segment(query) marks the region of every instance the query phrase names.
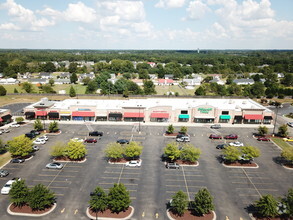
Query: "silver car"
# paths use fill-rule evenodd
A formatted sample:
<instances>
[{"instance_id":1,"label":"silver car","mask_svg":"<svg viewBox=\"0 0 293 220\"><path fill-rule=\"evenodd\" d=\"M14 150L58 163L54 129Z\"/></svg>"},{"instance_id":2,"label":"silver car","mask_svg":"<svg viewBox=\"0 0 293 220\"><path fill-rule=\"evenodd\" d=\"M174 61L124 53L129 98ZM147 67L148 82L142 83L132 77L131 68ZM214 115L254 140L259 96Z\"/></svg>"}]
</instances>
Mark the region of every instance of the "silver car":
<instances>
[{"instance_id":1,"label":"silver car","mask_svg":"<svg viewBox=\"0 0 293 220\"><path fill-rule=\"evenodd\" d=\"M63 168L63 164L55 162L51 163L50 163L46 165L46 168L49 169L62 169Z\"/></svg>"}]
</instances>

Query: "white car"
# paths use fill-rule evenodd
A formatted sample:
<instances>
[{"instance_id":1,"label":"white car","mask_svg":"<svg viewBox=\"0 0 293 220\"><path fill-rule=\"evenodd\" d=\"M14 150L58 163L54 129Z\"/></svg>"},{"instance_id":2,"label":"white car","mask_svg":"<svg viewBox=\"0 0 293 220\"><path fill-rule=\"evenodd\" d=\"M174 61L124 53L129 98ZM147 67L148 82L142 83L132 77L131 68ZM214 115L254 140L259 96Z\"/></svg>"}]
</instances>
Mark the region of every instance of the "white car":
<instances>
[{"instance_id":1,"label":"white car","mask_svg":"<svg viewBox=\"0 0 293 220\"><path fill-rule=\"evenodd\" d=\"M244 145L244 144L238 141L233 142L229 143L230 146L243 147Z\"/></svg>"},{"instance_id":2,"label":"white car","mask_svg":"<svg viewBox=\"0 0 293 220\"><path fill-rule=\"evenodd\" d=\"M54 163L50 163L46 165L46 168L49 169L62 169L63 168L63 164L56 162L52 162Z\"/></svg>"},{"instance_id":3,"label":"white car","mask_svg":"<svg viewBox=\"0 0 293 220\"><path fill-rule=\"evenodd\" d=\"M78 138L73 138L70 140L77 142L84 142L84 139Z\"/></svg>"},{"instance_id":4,"label":"white car","mask_svg":"<svg viewBox=\"0 0 293 220\"><path fill-rule=\"evenodd\" d=\"M44 144L47 142L45 140L37 139L34 141L33 140L33 144Z\"/></svg>"},{"instance_id":5,"label":"white car","mask_svg":"<svg viewBox=\"0 0 293 220\"><path fill-rule=\"evenodd\" d=\"M21 178L14 178L10 180L3 186L3 188L1 190L1 194L5 195L9 194L10 189L11 191L12 185L12 184L18 180L21 180Z\"/></svg>"},{"instance_id":6,"label":"white car","mask_svg":"<svg viewBox=\"0 0 293 220\"><path fill-rule=\"evenodd\" d=\"M43 136L41 136L36 139L40 140L44 140L47 141L48 139L49 138L45 135Z\"/></svg>"},{"instance_id":7,"label":"white car","mask_svg":"<svg viewBox=\"0 0 293 220\"><path fill-rule=\"evenodd\" d=\"M20 125L16 123L13 123L9 126L12 127L16 127L14 128L20 127Z\"/></svg>"},{"instance_id":8,"label":"white car","mask_svg":"<svg viewBox=\"0 0 293 220\"><path fill-rule=\"evenodd\" d=\"M293 122L289 122L286 124L290 127L293 127Z\"/></svg>"},{"instance_id":9,"label":"white car","mask_svg":"<svg viewBox=\"0 0 293 220\"><path fill-rule=\"evenodd\" d=\"M136 161L138 160L133 160L128 162L124 165L130 167L140 167L141 165L141 160Z\"/></svg>"},{"instance_id":10,"label":"white car","mask_svg":"<svg viewBox=\"0 0 293 220\"><path fill-rule=\"evenodd\" d=\"M39 149L39 147L35 145L35 146L32 147L33 151L38 151Z\"/></svg>"}]
</instances>

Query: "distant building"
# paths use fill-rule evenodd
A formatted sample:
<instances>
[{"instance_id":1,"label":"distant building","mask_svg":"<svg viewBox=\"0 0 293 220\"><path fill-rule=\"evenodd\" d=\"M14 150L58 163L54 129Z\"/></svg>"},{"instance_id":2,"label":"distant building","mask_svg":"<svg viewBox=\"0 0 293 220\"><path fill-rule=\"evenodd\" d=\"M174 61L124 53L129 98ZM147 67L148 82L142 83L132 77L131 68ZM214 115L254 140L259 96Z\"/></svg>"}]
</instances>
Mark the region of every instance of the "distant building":
<instances>
[{"instance_id":1,"label":"distant building","mask_svg":"<svg viewBox=\"0 0 293 220\"><path fill-rule=\"evenodd\" d=\"M70 79L64 79L58 78L60 79L55 79L54 82L56 84L70 84L70 82L71 84Z\"/></svg>"},{"instance_id":2,"label":"distant building","mask_svg":"<svg viewBox=\"0 0 293 220\"><path fill-rule=\"evenodd\" d=\"M277 73L277 77L280 78L284 78L284 73Z\"/></svg>"},{"instance_id":3,"label":"distant building","mask_svg":"<svg viewBox=\"0 0 293 220\"><path fill-rule=\"evenodd\" d=\"M53 78L51 74L52 73L46 72L40 72L39 75L40 78L43 79L48 79Z\"/></svg>"},{"instance_id":4,"label":"distant building","mask_svg":"<svg viewBox=\"0 0 293 220\"><path fill-rule=\"evenodd\" d=\"M40 79L36 78L38 79L28 79L28 83L29 82L33 84L44 84L48 83L48 79Z\"/></svg>"},{"instance_id":5,"label":"distant building","mask_svg":"<svg viewBox=\"0 0 293 220\"><path fill-rule=\"evenodd\" d=\"M254 80L252 79L237 79L233 80L234 83L238 85L250 85L254 84Z\"/></svg>"},{"instance_id":6,"label":"distant building","mask_svg":"<svg viewBox=\"0 0 293 220\"><path fill-rule=\"evenodd\" d=\"M6 78L8 79L3 78L1 79L0 80L0 84L17 84L20 82L16 79L12 78Z\"/></svg>"}]
</instances>

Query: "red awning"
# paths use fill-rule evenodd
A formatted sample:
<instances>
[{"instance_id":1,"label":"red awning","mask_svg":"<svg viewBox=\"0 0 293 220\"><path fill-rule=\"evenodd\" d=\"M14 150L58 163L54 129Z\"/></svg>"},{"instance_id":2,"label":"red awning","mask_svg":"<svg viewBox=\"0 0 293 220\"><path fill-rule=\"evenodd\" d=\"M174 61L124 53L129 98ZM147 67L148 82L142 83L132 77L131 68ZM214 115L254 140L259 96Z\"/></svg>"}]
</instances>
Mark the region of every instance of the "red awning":
<instances>
[{"instance_id":1,"label":"red awning","mask_svg":"<svg viewBox=\"0 0 293 220\"><path fill-rule=\"evenodd\" d=\"M150 117L153 118L169 118L169 113L151 113Z\"/></svg>"},{"instance_id":2,"label":"red awning","mask_svg":"<svg viewBox=\"0 0 293 220\"><path fill-rule=\"evenodd\" d=\"M72 112L72 116L75 117L73 116L86 117L95 117L95 112L79 111L81 112L76 111L78 112Z\"/></svg>"},{"instance_id":3,"label":"red awning","mask_svg":"<svg viewBox=\"0 0 293 220\"><path fill-rule=\"evenodd\" d=\"M47 116L47 112L45 111L36 111L36 116Z\"/></svg>"},{"instance_id":4,"label":"red awning","mask_svg":"<svg viewBox=\"0 0 293 220\"><path fill-rule=\"evenodd\" d=\"M144 118L144 113L142 112L138 113L140 112L136 113L138 112L128 112L124 113L124 118Z\"/></svg>"},{"instance_id":5,"label":"red awning","mask_svg":"<svg viewBox=\"0 0 293 220\"><path fill-rule=\"evenodd\" d=\"M3 120L0 116L0 122L4 121Z\"/></svg>"},{"instance_id":6,"label":"red awning","mask_svg":"<svg viewBox=\"0 0 293 220\"><path fill-rule=\"evenodd\" d=\"M262 120L263 119L263 115L260 115L251 114L247 115L244 115L244 119L253 120Z\"/></svg>"}]
</instances>

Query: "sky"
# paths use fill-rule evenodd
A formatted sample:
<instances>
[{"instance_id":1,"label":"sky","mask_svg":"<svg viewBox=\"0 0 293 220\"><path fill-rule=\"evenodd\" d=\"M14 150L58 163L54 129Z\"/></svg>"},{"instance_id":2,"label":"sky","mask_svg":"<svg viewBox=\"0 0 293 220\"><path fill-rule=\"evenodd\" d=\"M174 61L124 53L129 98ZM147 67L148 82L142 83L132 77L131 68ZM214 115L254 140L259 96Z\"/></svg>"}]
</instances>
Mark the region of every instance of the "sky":
<instances>
[{"instance_id":1,"label":"sky","mask_svg":"<svg viewBox=\"0 0 293 220\"><path fill-rule=\"evenodd\" d=\"M0 0L0 48L15 49L19 48L36 49L60 49L141 50L188 50L207 49L293 49L293 0L81 0Z\"/></svg>"}]
</instances>

